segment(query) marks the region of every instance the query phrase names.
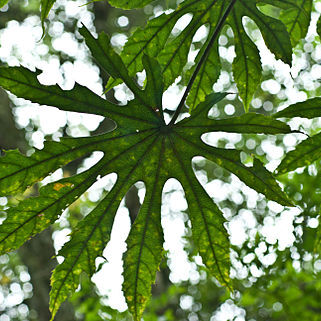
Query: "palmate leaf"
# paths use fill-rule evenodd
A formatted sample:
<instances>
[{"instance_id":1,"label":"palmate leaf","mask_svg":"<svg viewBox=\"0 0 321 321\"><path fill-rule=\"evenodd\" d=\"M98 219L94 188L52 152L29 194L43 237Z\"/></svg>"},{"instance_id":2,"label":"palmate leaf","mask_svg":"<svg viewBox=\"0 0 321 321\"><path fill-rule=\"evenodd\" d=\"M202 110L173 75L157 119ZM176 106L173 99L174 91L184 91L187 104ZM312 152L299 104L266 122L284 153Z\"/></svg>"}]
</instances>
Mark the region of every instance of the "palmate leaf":
<instances>
[{"instance_id":1,"label":"palmate leaf","mask_svg":"<svg viewBox=\"0 0 321 321\"><path fill-rule=\"evenodd\" d=\"M163 234L161 226L161 195L164 184L170 178L175 178L181 182L187 199L194 241L206 266L222 285L231 287L229 276L230 261L229 256L229 241L221 211L213 202L195 176L191 162L195 156L203 156L230 171L252 188L283 205L292 206L291 202L283 192L271 174L259 160L254 160L253 167L246 167L240 160L240 151L212 147L200 140L203 133L218 131L259 134L291 133L289 126L270 117L252 113L226 119L209 119L208 114L211 107L227 95L220 93L210 95L193 112L191 116L175 124L166 124L163 117L161 102L164 85L161 76L161 69L156 60L146 55L141 59L148 79L144 90L138 87L130 78L121 59L110 47L108 37L102 33L96 40L84 26L80 31L95 58L107 72L121 78L134 93L136 97L125 106L117 106L90 92L87 88L77 85L72 90L64 91L58 86L43 86L37 80L38 72L32 72L22 67L0 68L0 85L14 94L38 103L58 106L63 110L96 113L113 119L117 125L114 130L99 136L83 138L66 138L58 142L47 142L43 150L38 150L28 158L15 151L10 151L0 158L1 173L0 182L1 196L23 190L64 164L95 151L101 151L105 154L98 163L84 172L49 184L41 188L39 196L21 201L18 205L8 210L7 218L0 227L0 248L2 253L15 249L28 239L54 222L63 210L89 188L99 176L116 173L117 181L111 190L99 203L73 230L70 239L58 253L65 259L53 272L50 305L53 319L62 302L78 288L80 274L84 271L91 277L96 270L95 259L100 256L109 240L115 215L121 201L130 187L138 181L144 181L146 188L146 194L141 208L127 238L127 250L124 256L124 279L123 290L130 310L135 320L139 320L150 297L151 287L163 255Z\"/></svg>"},{"instance_id":2,"label":"palmate leaf","mask_svg":"<svg viewBox=\"0 0 321 321\"><path fill-rule=\"evenodd\" d=\"M294 170L300 167L306 166L311 164L315 161L321 158L321 133L308 138L296 146L294 150L287 153L285 157L280 164L276 170L277 174L281 175ZM287 117L287 118L298 117L306 118L311 119L317 117L321 117L321 98L313 98L304 102L300 102L292 105L272 115L276 118Z\"/></svg>"},{"instance_id":3,"label":"palmate leaf","mask_svg":"<svg viewBox=\"0 0 321 321\"><path fill-rule=\"evenodd\" d=\"M267 46L276 57L291 65L292 55L292 48L306 35L310 21L312 0L291 0L287 1L273 0L237 0L226 22L232 29L234 34L236 54L233 64L233 75L246 111L248 110L252 98L260 82L262 70L258 49L246 33L242 20L245 16L251 18L256 24L261 32ZM162 15L149 21L144 29L139 29L130 37L121 54L125 64L132 76L143 69L142 60L142 55L144 51L151 57L157 57L163 69L165 85L167 88L181 74L186 63L193 36L200 26L209 24L210 28L209 36L214 31L220 18L231 1L221 0L188 0L181 3L173 13ZM205 100L205 96L212 92L212 87L219 75L220 65L217 53L217 41L206 59L190 93L188 103L191 110L200 102ZM177 20L187 13L193 14L193 19L179 35L168 38ZM275 6L281 9L280 18L276 19L262 13L256 6L266 4ZM106 91L120 83L119 79L110 79L106 87ZM134 1L120 4L119 1L109 1L114 5L135 7ZM199 60L209 41L206 41L196 59L195 64ZM138 1L140 6L144 1ZM190 79L187 75L184 79Z\"/></svg>"}]
</instances>

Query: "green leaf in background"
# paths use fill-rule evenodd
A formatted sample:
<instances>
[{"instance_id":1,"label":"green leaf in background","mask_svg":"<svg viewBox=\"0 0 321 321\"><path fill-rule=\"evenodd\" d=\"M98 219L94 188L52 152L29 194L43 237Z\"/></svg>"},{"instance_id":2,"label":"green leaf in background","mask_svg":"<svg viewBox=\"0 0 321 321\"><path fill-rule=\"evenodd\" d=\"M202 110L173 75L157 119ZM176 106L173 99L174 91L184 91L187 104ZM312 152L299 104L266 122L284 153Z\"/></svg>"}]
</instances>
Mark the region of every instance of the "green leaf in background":
<instances>
[{"instance_id":1,"label":"green leaf in background","mask_svg":"<svg viewBox=\"0 0 321 321\"><path fill-rule=\"evenodd\" d=\"M278 175L284 174L297 168L309 165L321 157L321 133L308 138L296 146L294 150L287 153L285 157L282 161L278 167L276 171ZM307 118L309 119L321 116L321 98L315 98L309 99L305 101L293 104L282 110L274 114L273 117L278 118L284 117L288 118L297 117Z\"/></svg>"},{"instance_id":2,"label":"green leaf in background","mask_svg":"<svg viewBox=\"0 0 321 321\"><path fill-rule=\"evenodd\" d=\"M310 118L321 117L321 98L313 98L305 101L294 104L293 104L282 110L274 114L273 113L273 117L278 118L286 117L287 118L298 117L312 119Z\"/></svg>"},{"instance_id":3,"label":"green leaf in background","mask_svg":"<svg viewBox=\"0 0 321 321\"><path fill-rule=\"evenodd\" d=\"M319 17L317 24L317 32L320 38L321 38L321 17Z\"/></svg>"},{"instance_id":4,"label":"green leaf in background","mask_svg":"<svg viewBox=\"0 0 321 321\"><path fill-rule=\"evenodd\" d=\"M108 2L113 6L117 8L128 9L132 9L144 7L146 5L150 3L155 0L109 0Z\"/></svg>"},{"instance_id":5,"label":"green leaf in background","mask_svg":"<svg viewBox=\"0 0 321 321\"><path fill-rule=\"evenodd\" d=\"M288 152L276 170L278 175L284 174L290 171L292 171L300 167L306 166L311 164L318 159L321 158L321 133L313 136L305 140L296 146L296 148L292 151Z\"/></svg>"},{"instance_id":6,"label":"green leaf in background","mask_svg":"<svg viewBox=\"0 0 321 321\"><path fill-rule=\"evenodd\" d=\"M45 28L44 24L47 17L53 5L56 1L57 0L41 0L40 5L41 3L41 20L43 32L44 32Z\"/></svg>"},{"instance_id":7,"label":"green leaf in background","mask_svg":"<svg viewBox=\"0 0 321 321\"><path fill-rule=\"evenodd\" d=\"M284 206L292 206L291 202L283 192L270 172L256 159L251 168L242 164L239 150L215 148L203 142L200 137L205 133L219 131L259 134L291 133L291 129L285 124L272 118L252 113L226 119L209 119L208 114L212 106L224 98L227 94L218 93L210 95L193 111L191 116L175 124L166 124L163 117L161 102L164 86L161 75L161 68L155 59L144 54L142 61L147 77L147 83L144 90L137 86L131 79L121 58L112 50L108 37L102 33L96 40L84 26L80 31L94 57L109 74L121 78L134 93L135 98L125 106L117 106L77 84L72 90L64 91L58 86L42 86L37 79L38 72L34 73L22 67L0 68L0 85L14 94L38 103L56 106L66 110L98 114L113 119L117 125L114 130L102 135L86 138L70 138L46 143L44 149L37 151L28 158L15 151L6 153L0 160L3 172L0 179L1 195L6 195L23 190L61 166L95 151L101 151L104 155L98 163L82 173L53 182L41 188L39 196L23 200L10 210L0 230L0 248L2 253L16 248L31 237L47 227L57 219L62 211L86 191L99 177L112 173L117 173L117 181L109 192L87 216L73 229L70 239L58 253L65 259L53 272L50 305L53 319L63 301L78 288L80 274L84 271L91 277L96 270L95 259L101 255L109 240L116 212L121 201L131 186L139 181L143 181L147 190L144 201L127 239L127 250L124 256L124 280L123 289L129 309L136 321L140 320L151 293L151 286L154 282L156 273L163 255L163 234L161 224L161 197L164 184L170 178L175 178L181 182L187 199L192 229L193 238L205 265L221 284L231 288L229 276L230 264L230 246L227 233L223 225L225 220L219 208L213 202L197 179L192 167L192 159L196 156L202 156L229 170L252 188ZM17 184L15 180L23 182Z\"/></svg>"}]
</instances>

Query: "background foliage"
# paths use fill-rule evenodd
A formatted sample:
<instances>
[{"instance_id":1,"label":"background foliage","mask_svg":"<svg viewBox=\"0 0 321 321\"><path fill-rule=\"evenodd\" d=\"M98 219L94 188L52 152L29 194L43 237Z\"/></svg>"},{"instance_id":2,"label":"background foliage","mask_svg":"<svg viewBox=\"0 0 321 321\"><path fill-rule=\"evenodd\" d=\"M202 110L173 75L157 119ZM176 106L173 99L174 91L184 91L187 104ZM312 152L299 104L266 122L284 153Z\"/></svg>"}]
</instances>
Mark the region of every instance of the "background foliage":
<instances>
[{"instance_id":1,"label":"background foliage","mask_svg":"<svg viewBox=\"0 0 321 321\"><path fill-rule=\"evenodd\" d=\"M102 215L106 207L116 214L117 207L128 190L125 200L133 226L127 241L128 251L124 258L124 290L129 308L135 319L139 319L161 258L163 237L160 227L160 203L162 187L168 177L175 177L182 183L189 205L182 213L175 213L185 225L184 238L189 261L198 276L172 286L171 277L175 269L171 264L171 255L167 254L156 279L153 299L144 315L144 320L209 320L247 319L262 320L317 320L320 312L318 275L320 270L318 255L319 182L318 173L320 152L319 117L319 98L306 99L320 95L318 86L320 54L318 11L319 2L290 0L285 4L280 1L186 1L177 5L175 1L162 2L140 1L110 1L111 5L126 9L145 7L137 11L124 11L113 9L105 3L93 3L85 9L94 13L83 21L92 32L105 29L113 38L101 33L97 41L84 26L80 32L100 67L99 72L107 90L116 89L107 94L108 102L79 84L67 92L56 86L44 86L36 79L40 72L33 73L25 68L0 68L0 85L20 97L69 111L90 112L106 117L92 133L97 136L82 138L58 138L64 136L88 136L90 130L73 128L67 123L63 124L42 149L33 153L14 126L5 92L3 96L1 148L19 147L28 157L16 151L7 151L1 160L0 189L3 196L27 189L24 194L1 198L2 213L6 219L1 226L1 250L6 252L20 246L30 237L54 222L64 208L70 204L65 220L54 226L58 231L65 223L72 232L72 238L59 252L66 260L55 269L52 279L51 309L54 314L61 303L81 285L71 301L77 311L63 306L57 319L102 319L125 320L131 316L106 307L106 298L99 296L95 287L85 275L79 279L81 270L92 276L96 268L94 258L100 255L109 239L113 217ZM15 253L3 256L1 286L3 291L2 318L49 320L46 298L37 292L46 291L54 252L50 230L46 231ZM45 29L42 55L45 60L55 58L62 67L80 59L58 44L57 40L67 34L74 43L82 40L75 28L80 19L61 4L50 1L41 1L41 28L36 29L39 38ZM162 90L178 90L186 84L188 88L177 103L179 111L186 112L188 106L191 116L173 127L165 126L173 114L175 120L178 115L174 108L160 108ZM103 176L114 171L119 175L115 186L100 194L104 199L88 214L96 205L87 196L73 202L89 188L99 174ZM30 1L26 7L4 1L1 16L4 28L9 28L13 16L22 21L37 11L39 3ZM30 185L54 170L63 165L64 179L40 187ZM288 72L283 63L274 60L273 65L264 63L266 52L262 41L276 58L292 66L292 78L284 76L278 69ZM15 51L15 60L10 60L9 45L1 38L1 59L10 65L20 62L27 64ZM95 165L80 172L76 168L84 165L90 152L105 151L105 156ZM274 170L284 152L285 156L276 171L287 195L283 194L271 174L263 167L262 162ZM145 182L146 194L139 215L136 219L140 205L136 187L131 185L140 180ZM24 131L31 140L42 128L30 117ZM287 219L291 238L285 241L274 232ZM136 97L124 107L116 106L122 93L131 93ZM273 118L295 118L286 124L265 115L292 103L290 107L273 114ZM123 31L130 36L121 52L116 40ZM229 243L221 223L226 220L232 246L229 263ZM238 92L240 96L213 95L213 87L216 92ZM215 206L203 190L194 173L203 185L219 207ZM235 290L232 297L215 279ZM20 296L16 304L5 304L11 296ZM37 278L44 265L49 268L41 280ZM203 156L207 159L193 160L193 171L190 165L193 156ZM252 188L248 188L228 172L232 172ZM237 231L242 229L243 237L232 240ZM147 83L138 73L144 69L147 75ZM294 93L304 102L297 104L292 97ZM127 25L122 26L120 17L127 17ZM269 201L253 189L281 205ZM40 21L33 17L35 27ZM293 117L312 119L303 121ZM12 96L13 103L20 103ZM237 132L234 136L225 132ZM33 255L44 252L49 255Z\"/></svg>"}]
</instances>

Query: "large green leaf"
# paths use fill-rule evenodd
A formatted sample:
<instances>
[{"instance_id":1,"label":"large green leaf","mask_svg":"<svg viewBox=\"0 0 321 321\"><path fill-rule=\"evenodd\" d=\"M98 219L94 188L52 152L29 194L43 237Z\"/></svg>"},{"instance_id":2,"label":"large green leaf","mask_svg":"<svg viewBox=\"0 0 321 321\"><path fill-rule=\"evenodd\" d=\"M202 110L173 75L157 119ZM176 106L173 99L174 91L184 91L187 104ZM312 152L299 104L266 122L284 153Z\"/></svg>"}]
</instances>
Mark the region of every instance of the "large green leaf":
<instances>
[{"instance_id":1,"label":"large green leaf","mask_svg":"<svg viewBox=\"0 0 321 321\"><path fill-rule=\"evenodd\" d=\"M0 245L1 253L14 249L55 221L63 210L89 188L99 176L116 173L118 181L92 212L79 222L71 234L71 238L58 253L65 259L53 272L50 307L53 319L62 302L78 288L80 272L84 271L92 276L95 271L95 258L101 255L109 239L115 215L121 200L132 185L138 181L144 181L146 188L146 193L143 204L127 238L127 250L124 256L124 281L123 288L128 305L135 321L139 321L150 296L151 288L163 254L163 235L160 221L161 195L164 184L170 178L176 178L181 182L187 199L194 241L207 268L222 284L231 287L229 276L230 263L228 235L223 225L225 221L219 208L213 202L197 179L192 167L192 160L196 155L205 157L230 171L251 187L270 199L287 206L292 205L271 174L257 159L251 167L244 166L240 160L240 151L236 150L215 148L203 142L201 137L204 133L220 131L259 134L291 133L291 129L285 124L272 118L252 113L226 119L209 119L208 114L211 107L227 95L222 93L212 94L192 112L191 116L175 124L165 124L161 103L164 86L160 67L155 59L144 54L142 61L147 77L145 89L141 89L131 80L122 60L111 48L107 36L101 33L96 40L84 26L80 31L95 58L108 73L121 78L134 92L136 98L124 106L117 106L90 92L87 88L77 85L71 91L63 91L57 86L44 86L37 81L37 74L21 67L0 68L0 85L15 94L35 102L57 106L64 110L94 113L112 118L116 124L115 129L103 135L87 138L72 138L46 143L43 150L39 150L27 158L16 151L8 152L0 160L1 172L0 185L1 196L23 190L60 166L94 151L100 151L105 154L98 163L83 173L51 183L40 189L40 196L24 200L8 210L7 217L0 229ZM23 182L17 184L15 180Z\"/></svg>"},{"instance_id":2,"label":"large green leaf","mask_svg":"<svg viewBox=\"0 0 321 321\"><path fill-rule=\"evenodd\" d=\"M174 12L162 15L149 21L144 29L138 29L128 40L121 55L127 68L132 76L143 69L142 60L143 51L153 57L157 57L163 69L165 86L166 87L173 83L178 76L183 76L183 81L185 85L209 43L209 39L219 25L220 19L231 2L224 0L211 1L207 0L200 0L196 1L188 0L181 3ZM310 21L312 1L296 0L283 1L275 0L237 0L225 23L231 27L234 34L236 54L233 64L233 75L246 110L247 111L253 96L260 82L262 70L258 49L246 33L243 24L243 17L248 17L254 21L261 33L267 46L277 59L282 59L286 64L291 64L292 56L292 47L306 35ZM212 44L213 48L205 58L190 93L188 103L191 110L200 102L205 100L205 96L213 91L212 88L219 75L220 64L217 52L217 41ZM198 28L204 25L209 25L210 32L208 37L196 58L194 67L184 76L187 57L191 47L193 37ZM193 19L181 33L171 33L177 20L187 13L193 14ZM261 12L257 6L263 4L272 5L282 10L278 20ZM106 87L107 90L120 83L119 79L110 79Z\"/></svg>"}]
</instances>

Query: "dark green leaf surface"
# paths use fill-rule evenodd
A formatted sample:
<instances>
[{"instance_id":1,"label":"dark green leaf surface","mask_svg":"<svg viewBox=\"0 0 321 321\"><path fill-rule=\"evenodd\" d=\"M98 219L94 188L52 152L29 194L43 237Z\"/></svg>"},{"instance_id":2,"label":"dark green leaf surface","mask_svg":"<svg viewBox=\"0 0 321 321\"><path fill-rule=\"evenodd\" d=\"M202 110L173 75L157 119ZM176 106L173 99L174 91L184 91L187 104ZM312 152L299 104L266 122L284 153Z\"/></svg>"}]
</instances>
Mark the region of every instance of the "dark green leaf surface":
<instances>
[{"instance_id":1,"label":"dark green leaf surface","mask_svg":"<svg viewBox=\"0 0 321 321\"><path fill-rule=\"evenodd\" d=\"M313 98L308 100L291 105L288 107L274 114L273 117L278 118L285 117L290 118L294 117L309 118L309 119L317 117L321 117L321 98Z\"/></svg>"},{"instance_id":2,"label":"dark green leaf surface","mask_svg":"<svg viewBox=\"0 0 321 321\"><path fill-rule=\"evenodd\" d=\"M71 91L63 91L57 86L44 86L37 81L36 74L22 67L0 68L0 85L17 95L39 103L57 106L63 110L96 113L113 119L117 125L114 130L103 135L87 138L76 138L64 139L60 142L47 142L43 150L36 151L31 157L26 157L15 151L6 153L0 160L1 170L0 189L3 196L24 189L64 164L95 151L101 151L105 154L97 164L83 173L48 184L40 190L40 196L24 200L8 211L7 217L0 229L0 248L2 253L16 248L29 238L44 229L56 220L62 211L88 189L98 177L113 173L117 173L117 180L114 186L93 211L82 220L71 233L71 239L58 253L65 258L53 273L50 307L53 319L62 302L78 287L80 274L83 270L91 276L95 271L95 258L101 255L109 240L115 214L123 197L131 186L138 181L143 181L147 187L144 201L127 239L127 251L124 256L124 281L123 288L128 305L135 321L140 320L146 304L150 298L152 285L163 254L163 236L160 220L161 197L164 184L170 178L177 178L183 186L188 203L194 241L207 268L223 285L231 287L229 276L230 262L229 238L223 225L225 221L220 210L213 202L196 178L191 162L194 156L203 156L232 172L252 188L281 204L291 206L290 202L273 177L258 160L254 160L253 167L246 167L240 161L240 151L214 148L203 142L200 137L205 133L216 131L275 134L291 132L286 124L269 117L252 113L226 119L208 119L210 107L224 98L227 94L212 94L192 112L191 116L173 125L166 125L163 118L161 102L164 87L161 70L154 58L144 55L141 59L147 75L147 82L144 91L135 85L129 76L122 60L110 47L108 38L102 33L96 40L84 27L80 30L94 57L109 74L121 78L134 93L135 97L127 106L117 106L90 92L87 88L77 85Z\"/></svg>"}]
</instances>

